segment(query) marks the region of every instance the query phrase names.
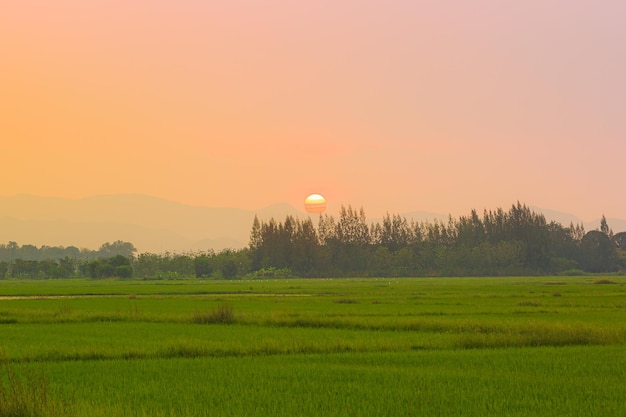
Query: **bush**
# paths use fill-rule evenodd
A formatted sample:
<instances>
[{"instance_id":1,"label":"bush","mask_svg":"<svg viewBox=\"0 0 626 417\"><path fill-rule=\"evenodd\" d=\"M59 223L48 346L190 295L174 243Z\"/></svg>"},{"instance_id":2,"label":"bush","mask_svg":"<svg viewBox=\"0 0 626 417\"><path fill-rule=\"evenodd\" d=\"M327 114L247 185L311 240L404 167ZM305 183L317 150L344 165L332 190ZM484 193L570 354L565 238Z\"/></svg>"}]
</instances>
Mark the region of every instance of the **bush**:
<instances>
[{"instance_id":1,"label":"bush","mask_svg":"<svg viewBox=\"0 0 626 417\"><path fill-rule=\"evenodd\" d=\"M570 270L563 271L559 273L559 275L564 276L584 276L588 274L584 271L579 269L568 269Z\"/></svg>"},{"instance_id":2,"label":"bush","mask_svg":"<svg viewBox=\"0 0 626 417\"><path fill-rule=\"evenodd\" d=\"M133 272L132 268L128 265L122 265L115 267L114 274L116 277L123 278L131 278Z\"/></svg>"},{"instance_id":3,"label":"bush","mask_svg":"<svg viewBox=\"0 0 626 417\"><path fill-rule=\"evenodd\" d=\"M290 278L294 276L291 269L287 267L283 268L278 268L271 266L253 272L247 276L253 279L264 278Z\"/></svg>"}]
</instances>

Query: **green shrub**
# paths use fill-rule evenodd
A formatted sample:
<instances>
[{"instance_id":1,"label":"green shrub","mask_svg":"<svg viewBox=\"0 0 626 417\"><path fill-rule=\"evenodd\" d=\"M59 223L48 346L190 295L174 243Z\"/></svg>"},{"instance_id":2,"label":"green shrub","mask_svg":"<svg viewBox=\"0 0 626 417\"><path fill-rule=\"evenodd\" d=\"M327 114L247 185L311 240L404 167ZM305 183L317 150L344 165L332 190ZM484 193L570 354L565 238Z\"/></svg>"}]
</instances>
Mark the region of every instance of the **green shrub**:
<instances>
[{"instance_id":1,"label":"green shrub","mask_svg":"<svg viewBox=\"0 0 626 417\"><path fill-rule=\"evenodd\" d=\"M566 270L559 273L559 275L564 276L584 276L588 274L584 271L580 269L568 269L570 270Z\"/></svg>"},{"instance_id":2,"label":"green shrub","mask_svg":"<svg viewBox=\"0 0 626 417\"><path fill-rule=\"evenodd\" d=\"M289 278L294 276L291 269L287 267L283 268L278 268L271 266L253 272L247 276L253 279L264 278Z\"/></svg>"}]
</instances>

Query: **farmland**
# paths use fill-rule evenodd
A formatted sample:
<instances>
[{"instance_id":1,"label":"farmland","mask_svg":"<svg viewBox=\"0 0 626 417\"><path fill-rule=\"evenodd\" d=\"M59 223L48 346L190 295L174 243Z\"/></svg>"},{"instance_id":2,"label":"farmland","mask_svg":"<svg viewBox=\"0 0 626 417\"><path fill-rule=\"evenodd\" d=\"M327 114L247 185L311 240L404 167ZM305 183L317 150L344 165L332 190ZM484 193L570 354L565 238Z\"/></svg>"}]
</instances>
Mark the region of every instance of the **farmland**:
<instances>
[{"instance_id":1,"label":"farmland","mask_svg":"<svg viewBox=\"0 0 626 417\"><path fill-rule=\"evenodd\" d=\"M620 276L559 277L361 279L203 280L0 280L0 347L3 360L0 405L9 403L8 387L16 384L23 389L23 398L39 398L33 392L45 391L40 412L25 415L124 416L480 416L618 416L626 414L623 398L626 388L626 277Z\"/></svg>"}]
</instances>

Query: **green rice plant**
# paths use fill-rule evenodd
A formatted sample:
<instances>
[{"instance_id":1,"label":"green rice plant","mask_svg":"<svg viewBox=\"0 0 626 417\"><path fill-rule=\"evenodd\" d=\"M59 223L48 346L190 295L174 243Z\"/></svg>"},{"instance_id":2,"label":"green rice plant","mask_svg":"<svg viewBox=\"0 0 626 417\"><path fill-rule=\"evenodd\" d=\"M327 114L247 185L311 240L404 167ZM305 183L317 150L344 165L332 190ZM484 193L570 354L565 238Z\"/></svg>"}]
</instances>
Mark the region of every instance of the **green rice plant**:
<instances>
[{"instance_id":1,"label":"green rice plant","mask_svg":"<svg viewBox=\"0 0 626 417\"><path fill-rule=\"evenodd\" d=\"M71 410L77 417L204 416L437 416L626 416L623 394L626 366L623 350L626 345L625 278L620 276L564 277L557 281L553 277L379 279L300 279L221 281L182 280L172 281L114 280L0 281L0 321L0 349L10 354L12 371L24 381L30 375L46 375L46 396L51 404L62 404L66 387L72 390ZM621 285L590 285L592 280L611 279ZM203 327L194 323L214 323Z\"/></svg>"},{"instance_id":2,"label":"green rice plant","mask_svg":"<svg viewBox=\"0 0 626 417\"><path fill-rule=\"evenodd\" d=\"M192 322L200 324L230 324L234 323L235 319L234 310L231 304L224 303L219 305L214 309L208 312L201 312L197 311L193 314L192 318Z\"/></svg>"},{"instance_id":3,"label":"green rice plant","mask_svg":"<svg viewBox=\"0 0 626 417\"><path fill-rule=\"evenodd\" d=\"M617 282L613 280L607 279L600 279L593 281L593 284L598 285L617 284Z\"/></svg>"},{"instance_id":4,"label":"green rice plant","mask_svg":"<svg viewBox=\"0 0 626 417\"><path fill-rule=\"evenodd\" d=\"M28 368L24 373L18 373L4 354L0 352L0 417L66 417L74 415L65 399L52 399L50 393L50 385L46 377Z\"/></svg>"},{"instance_id":5,"label":"green rice plant","mask_svg":"<svg viewBox=\"0 0 626 417\"><path fill-rule=\"evenodd\" d=\"M536 416L540 417L583 416L601 417L625 415L626 405L623 400L623 382L626 377L626 359L621 346L586 346L582 347L552 347L394 352L360 352L265 355L250 356L178 357L128 361L124 360L44 363L39 365L60 385L78 380L75 402L79 417L175 416L181 417L226 416L288 416L327 417L375 416L380 417L403 416L465 417Z\"/></svg>"},{"instance_id":6,"label":"green rice plant","mask_svg":"<svg viewBox=\"0 0 626 417\"><path fill-rule=\"evenodd\" d=\"M537 302L533 301L523 301L516 304L519 306L537 307L541 306L541 304Z\"/></svg>"},{"instance_id":7,"label":"green rice plant","mask_svg":"<svg viewBox=\"0 0 626 417\"><path fill-rule=\"evenodd\" d=\"M349 298L342 298L338 299L335 299L333 302L337 304L359 304L359 301L355 299Z\"/></svg>"},{"instance_id":8,"label":"green rice plant","mask_svg":"<svg viewBox=\"0 0 626 417\"><path fill-rule=\"evenodd\" d=\"M605 345L626 343L626 333L613 328L607 328L578 324L531 324L519 327L504 328L499 331L475 332L468 332L462 333L456 337L455 346L463 349L508 348L512 347L565 346Z\"/></svg>"}]
</instances>

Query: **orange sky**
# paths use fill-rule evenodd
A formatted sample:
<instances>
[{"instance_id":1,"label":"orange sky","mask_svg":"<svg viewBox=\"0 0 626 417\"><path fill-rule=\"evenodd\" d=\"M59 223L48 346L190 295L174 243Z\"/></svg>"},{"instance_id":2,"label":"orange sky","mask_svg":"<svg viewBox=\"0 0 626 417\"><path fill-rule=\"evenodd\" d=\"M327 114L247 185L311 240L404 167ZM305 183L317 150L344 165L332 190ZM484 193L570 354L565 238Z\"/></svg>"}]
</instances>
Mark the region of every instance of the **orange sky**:
<instances>
[{"instance_id":1,"label":"orange sky","mask_svg":"<svg viewBox=\"0 0 626 417\"><path fill-rule=\"evenodd\" d=\"M203 1L22 0L0 5L0 137L2 141L0 195L23 193L77 198L97 194L124 193L149 194L191 204L255 209L283 201L300 207L305 196L314 192L325 195L331 212L341 204L364 207L369 217L413 210L465 214L472 208L507 208L515 202L573 213L588 221L601 216L626 218L623 163L626 152L626 33L624 1L538 0L519 1L335 1L297 2L262 0Z\"/></svg>"}]
</instances>

